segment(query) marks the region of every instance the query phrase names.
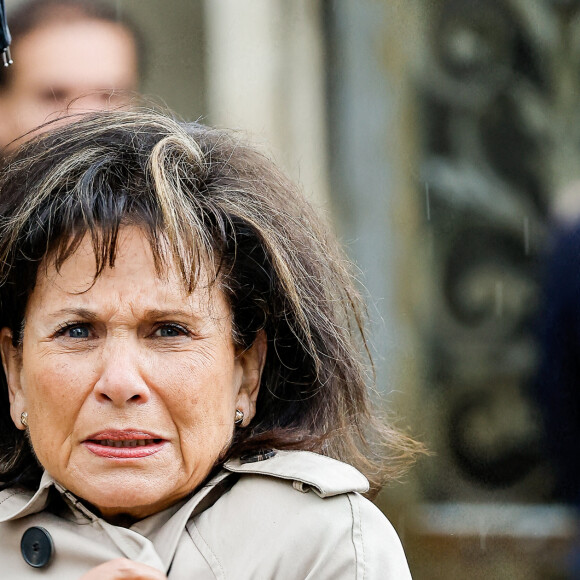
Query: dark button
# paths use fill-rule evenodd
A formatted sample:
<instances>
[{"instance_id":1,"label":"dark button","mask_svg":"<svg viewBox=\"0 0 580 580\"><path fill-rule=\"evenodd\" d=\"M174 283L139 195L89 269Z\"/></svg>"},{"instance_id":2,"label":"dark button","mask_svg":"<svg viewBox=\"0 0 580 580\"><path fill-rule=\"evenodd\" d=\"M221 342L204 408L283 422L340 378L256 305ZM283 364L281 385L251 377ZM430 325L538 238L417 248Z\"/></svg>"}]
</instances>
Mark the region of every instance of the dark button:
<instances>
[{"instance_id":1,"label":"dark button","mask_svg":"<svg viewBox=\"0 0 580 580\"><path fill-rule=\"evenodd\" d=\"M21 552L24 559L30 566L37 568L45 567L49 564L53 555L54 551L53 541L51 536L48 531L41 527L34 526L26 530L21 539Z\"/></svg>"}]
</instances>

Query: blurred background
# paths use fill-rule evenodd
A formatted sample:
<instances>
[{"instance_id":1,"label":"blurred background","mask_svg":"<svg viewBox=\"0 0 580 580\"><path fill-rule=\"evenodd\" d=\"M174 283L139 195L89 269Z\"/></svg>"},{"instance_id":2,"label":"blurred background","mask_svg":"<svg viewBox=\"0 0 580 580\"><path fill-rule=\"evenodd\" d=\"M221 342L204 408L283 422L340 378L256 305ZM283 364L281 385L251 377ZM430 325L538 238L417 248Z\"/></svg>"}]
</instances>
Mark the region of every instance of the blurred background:
<instances>
[{"instance_id":1,"label":"blurred background","mask_svg":"<svg viewBox=\"0 0 580 580\"><path fill-rule=\"evenodd\" d=\"M552 441L562 441L561 431L548 432L555 424L568 434L570 457L575 458L576 411L562 417L546 397L563 388L559 406L573 410L576 374L561 382L558 357L545 354L553 336L571 336L562 343L574 365L578 359L574 306L580 299L572 290L565 298L557 293L580 282L580 250L561 259L569 267L547 276L558 237L573 232L580 210L580 0L111 0L110 4L142 32L144 48L141 90L166 104L185 119L244 130L285 168L330 220L358 268L369 302L378 390L386 407L433 453L418 464L404 482L384 491L378 501L402 537L414 579L545 579L580 578L574 570L577 521L575 493L564 493ZM555 302L565 303L558 324L544 315ZM8 23L19 0L6 0ZM557 290L548 290L556 276Z\"/></svg>"}]
</instances>

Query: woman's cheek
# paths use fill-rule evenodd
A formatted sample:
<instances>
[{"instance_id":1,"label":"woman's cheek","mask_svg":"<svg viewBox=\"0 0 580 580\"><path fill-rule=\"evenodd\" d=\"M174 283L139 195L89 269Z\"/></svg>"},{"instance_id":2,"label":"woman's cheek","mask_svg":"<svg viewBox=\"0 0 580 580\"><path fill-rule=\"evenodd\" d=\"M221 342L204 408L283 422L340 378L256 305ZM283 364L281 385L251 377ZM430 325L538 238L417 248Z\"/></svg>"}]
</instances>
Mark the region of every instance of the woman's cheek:
<instances>
[{"instance_id":1,"label":"woman's cheek","mask_svg":"<svg viewBox=\"0 0 580 580\"><path fill-rule=\"evenodd\" d=\"M29 407L29 421L31 432L36 427L46 433L69 433L72 429L87 394L88 381L82 365L74 366L63 362L53 365L46 365L41 372L33 373L27 381L26 390L26 397Z\"/></svg>"}]
</instances>

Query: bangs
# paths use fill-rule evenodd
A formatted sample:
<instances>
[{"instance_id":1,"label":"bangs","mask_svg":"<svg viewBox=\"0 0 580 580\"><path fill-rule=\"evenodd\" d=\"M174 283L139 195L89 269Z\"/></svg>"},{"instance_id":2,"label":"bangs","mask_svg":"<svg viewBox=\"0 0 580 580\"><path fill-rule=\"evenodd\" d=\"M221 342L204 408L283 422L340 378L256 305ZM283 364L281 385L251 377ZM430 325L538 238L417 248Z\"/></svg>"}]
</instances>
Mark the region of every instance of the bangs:
<instances>
[{"instance_id":1,"label":"bangs","mask_svg":"<svg viewBox=\"0 0 580 580\"><path fill-rule=\"evenodd\" d=\"M67 142L61 143L57 154L63 157L62 163L55 163L28 195L29 203L4 213L3 231L10 231L11 236L2 236L0 274L4 275L10 264L29 262L41 263L50 258L57 270L77 250L83 239L89 236L96 262L95 279L108 267L114 267L120 229L126 226L135 226L141 229L149 241L157 274L162 275L165 266L172 265L178 271L188 292L193 290L199 279L200 269L211 274L210 278L217 279L224 253L233 240L227 232L233 232L221 214L204 201L208 193L200 186L201 180L197 176L203 175L203 157L196 143L180 127L180 134L157 137L157 142L151 143L147 156L136 150L135 143L116 143L86 148L66 156ZM58 130L52 139L58 141ZM144 135L144 139L151 139L150 135ZM16 256L13 248L19 248Z\"/></svg>"}]
</instances>

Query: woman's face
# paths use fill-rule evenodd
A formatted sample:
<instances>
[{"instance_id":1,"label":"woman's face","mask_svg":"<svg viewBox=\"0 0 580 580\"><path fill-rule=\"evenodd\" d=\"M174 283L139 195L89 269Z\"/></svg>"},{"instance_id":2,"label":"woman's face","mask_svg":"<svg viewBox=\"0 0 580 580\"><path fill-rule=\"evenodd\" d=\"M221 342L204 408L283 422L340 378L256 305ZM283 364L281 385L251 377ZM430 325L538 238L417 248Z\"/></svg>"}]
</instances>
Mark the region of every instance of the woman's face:
<instances>
[{"instance_id":1,"label":"woman's face","mask_svg":"<svg viewBox=\"0 0 580 580\"><path fill-rule=\"evenodd\" d=\"M180 276L172 268L162 278L156 274L149 244L139 228L129 227L122 229L115 268L105 270L92 286L95 262L91 246L87 239L57 273L52 263L40 268L37 283L26 309L22 348L12 348L9 329L2 329L2 355L8 379L13 422L21 429L20 413L27 411L30 439L40 463L60 483L98 508L106 519L125 514L139 519L164 509L193 490L205 479L233 436L235 409L243 410L245 426L255 413L255 404L265 353L265 338L260 336L252 348L238 353L232 341L231 314L225 296L216 288L209 291L202 282L190 296L185 292Z\"/></svg>"}]
</instances>

